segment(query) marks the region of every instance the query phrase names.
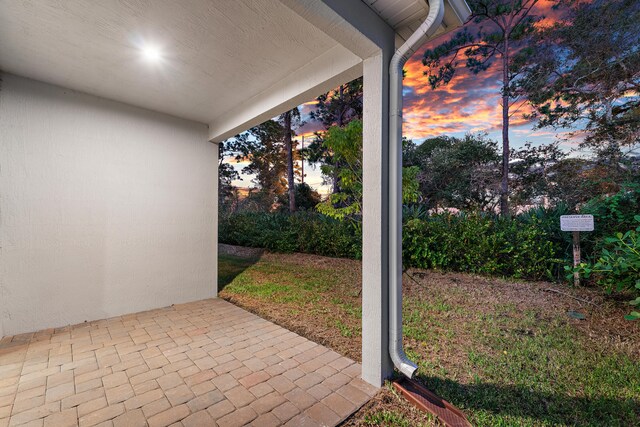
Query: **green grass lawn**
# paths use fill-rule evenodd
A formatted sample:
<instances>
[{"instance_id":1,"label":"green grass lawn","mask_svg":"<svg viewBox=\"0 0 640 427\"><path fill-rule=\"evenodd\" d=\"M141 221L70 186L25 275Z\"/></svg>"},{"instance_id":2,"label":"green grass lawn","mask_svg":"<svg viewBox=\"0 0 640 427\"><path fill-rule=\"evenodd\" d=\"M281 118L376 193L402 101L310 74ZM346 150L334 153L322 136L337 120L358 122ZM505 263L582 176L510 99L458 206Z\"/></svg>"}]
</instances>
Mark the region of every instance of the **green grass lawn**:
<instances>
[{"instance_id":1,"label":"green grass lawn","mask_svg":"<svg viewBox=\"0 0 640 427\"><path fill-rule=\"evenodd\" d=\"M218 284L219 290L221 290L235 279L241 273L257 261L257 259L251 258L244 258L230 255L220 254L218 260Z\"/></svg>"},{"instance_id":2,"label":"green grass lawn","mask_svg":"<svg viewBox=\"0 0 640 427\"><path fill-rule=\"evenodd\" d=\"M516 283L467 275L412 271L411 278L405 277L404 326L406 351L420 366L418 378L430 389L463 410L474 426L640 426L640 328L638 324L622 321L625 307L603 300L596 291L570 289L558 284L540 283ZM356 360L360 359L361 326L360 262L298 254L265 254L258 260L222 255L219 261L221 291L220 296ZM347 425L438 425L436 421L416 411L387 386L377 397L347 421ZM585 314L586 320L578 320L566 315L571 310ZM574 298L594 300L598 305L586 304ZM571 296L550 292L548 288L560 289Z\"/></svg>"}]
</instances>

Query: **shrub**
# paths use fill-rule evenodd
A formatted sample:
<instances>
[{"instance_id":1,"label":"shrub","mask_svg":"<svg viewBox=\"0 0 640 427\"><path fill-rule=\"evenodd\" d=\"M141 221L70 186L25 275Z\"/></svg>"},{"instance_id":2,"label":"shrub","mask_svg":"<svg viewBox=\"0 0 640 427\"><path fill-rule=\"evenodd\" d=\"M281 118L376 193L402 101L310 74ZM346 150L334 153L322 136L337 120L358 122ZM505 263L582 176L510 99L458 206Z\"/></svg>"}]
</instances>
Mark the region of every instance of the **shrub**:
<instances>
[{"instance_id":1,"label":"shrub","mask_svg":"<svg viewBox=\"0 0 640 427\"><path fill-rule=\"evenodd\" d=\"M403 217L403 221L407 222L412 219L428 219L430 214L427 205L421 204L410 204L408 205L403 205L402 213Z\"/></svg>"},{"instance_id":2,"label":"shrub","mask_svg":"<svg viewBox=\"0 0 640 427\"><path fill-rule=\"evenodd\" d=\"M640 212L640 185L636 184L626 184L621 191L612 195L596 197L588 202L580 209L580 213L585 214L591 214L594 216L595 228L593 232L585 233L581 233L581 247L587 261L592 263L596 261L606 244L606 238L614 234L620 230L628 230L634 228L634 216Z\"/></svg>"},{"instance_id":3,"label":"shrub","mask_svg":"<svg viewBox=\"0 0 640 427\"><path fill-rule=\"evenodd\" d=\"M560 231L560 216L571 212L566 206L560 205L553 208L537 208L511 218L505 218L489 213L476 212L466 213L431 213L420 204L404 208L403 253L405 266L467 272L488 275L538 280L543 279L562 280L562 266L572 258L571 233ZM220 219L220 241L224 243L260 247L279 252L301 252L336 257L361 258L361 224L359 216L350 221L333 219L317 212L307 211L293 214L246 212L224 215ZM640 203L640 192L632 188L613 196L601 198L588 204L581 213L593 213L596 221L596 232L582 234L582 251L588 264L592 264L606 242L604 236L613 234L616 224L630 224L631 213Z\"/></svg>"},{"instance_id":4,"label":"shrub","mask_svg":"<svg viewBox=\"0 0 640 427\"><path fill-rule=\"evenodd\" d=\"M573 213L566 204L559 204L550 208L538 207L526 211L517 216L517 220L528 226L539 228L554 245L557 249L557 253L555 254L555 258L564 259L572 259L573 254L572 249L572 233L561 231L560 226L560 216ZM556 274L553 276L558 280L563 280L561 266L557 266ZM584 255L588 255L590 252L589 246L583 244L582 251Z\"/></svg>"},{"instance_id":5,"label":"shrub","mask_svg":"<svg viewBox=\"0 0 640 427\"><path fill-rule=\"evenodd\" d=\"M321 195L306 183L300 183L295 185L295 200L296 210L306 210L304 211L314 210L316 206L322 201ZM277 202L279 205L279 211L284 212L289 212L289 193L287 192L277 198Z\"/></svg>"},{"instance_id":6,"label":"shrub","mask_svg":"<svg viewBox=\"0 0 640 427\"><path fill-rule=\"evenodd\" d=\"M556 257L562 251L558 244L552 241L536 219L530 219L528 223L513 219L500 218L494 215L478 213L456 215L450 214L438 214L430 216L427 220L419 219L410 219L405 225L403 235L403 255L406 266L459 271L482 274L532 279L552 278L556 276L561 260Z\"/></svg>"},{"instance_id":7,"label":"shrub","mask_svg":"<svg viewBox=\"0 0 640 427\"><path fill-rule=\"evenodd\" d=\"M600 196L591 200L581 207L578 212L572 211L564 204L559 204L551 208L539 207L518 215L517 220L526 223L530 223L535 220L537 225L545 232L549 239L561 249L556 258L562 258L568 260L572 260L572 233L560 231L560 216L575 213L594 215L595 228L593 232L581 233L581 247L582 257L589 263L594 263L604 247L606 238L620 230L631 229L634 225L634 216L640 212L640 184L626 184L620 192L607 196Z\"/></svg>"},{"instance_id":8,"label":"shrub","mask_svg":"<svg viewBox=\"0 0 640 427\"><path fill-rule=\"evenodd\" d=\"M349 221L339 221L314 212L297 212L291 215L286 213L266 213L244 212L221 216L219 222L219 241L223 243L254 247L261 247L276 252L301 252L336 257L354 258L359 259L361 255L361 235L357 224Z\"/></svg>"},{"instance_id":9,"label":"shrub","mask_svg":"<svg viewBox=\"0 0 640 427\"><path fill-rule=\"evenodd\" d=\"M537 279L558 277L558 266L563 263L557 256L563 252L562 246L550 238L540 219L530 217L525 220L500 218L494 215L478 213L462 214L438 214L430 215L422 212L405 223L403 230L403 253L405 265L410 267L429 268L517 278ZM219 242L244 246L262 247L275 252L301 252L336 257L361 259L361 223L356 221L339 221L314 212L298 212L292 215L281 213L262 213L248 212L222 216L219 223Z\"/></svg>"},{"instance_id":10,"label":"shrub","mask_svg":"<svg viewBox=\"0 0 640 427\"><path fill-rule=\"evenodd\" d=\"M636 298L629 303L640 308L640 226L637 227L624 233L620 232L604 239L604 247L599 258L595 264L583 263L575 269L570 266L564 267L569 273L568 278L572 278L575 271L587 278L594 274L597 283L609 293L627 291L635 292ZM640 319L640 312L632 311L626 318L630 320ZM640 215L635 215L635 221L640 223Z\"/></svg>"},{"instance_id":11,"label":"shrub","mask_svg":"<svg viewBox=\"0 0 640 427\"><path fill-rule=\"evenodd\" d=\"M594 233L601 236L612 233L616 230L625 229L631 229L634 225L634 218L640 211L640 184L630 183L626 183L622 190L615 194L607 196L596 197L585 204L581 209L581 213L594 215L597 228Z\"/></svg>"}]
</instances>

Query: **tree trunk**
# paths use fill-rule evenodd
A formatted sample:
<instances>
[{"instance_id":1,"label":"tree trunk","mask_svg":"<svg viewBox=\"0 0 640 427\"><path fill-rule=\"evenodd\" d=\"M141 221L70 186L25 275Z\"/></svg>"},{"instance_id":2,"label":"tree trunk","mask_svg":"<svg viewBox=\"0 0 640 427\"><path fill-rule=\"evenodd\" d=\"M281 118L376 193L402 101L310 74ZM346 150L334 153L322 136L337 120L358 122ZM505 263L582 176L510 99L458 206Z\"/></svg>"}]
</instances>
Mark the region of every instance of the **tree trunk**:
<instances>
[{"instance_id":1,"label":"tree trunk","mask_svg":"<svg viewBox=\"0 0 640 427\"><path fill-rule=\"evenodd\" d=\"M336 120L336 123L338 127L342 127L344 118L343 120L345 106L344 103L344 85L340 85L339 90L339 100L338 107L339 105L338 116Z\"/></svg>"},{"instance_id":2,"label":"tree trunk","mask_svg":"<svg viewBox=\"0 0 640 427\"><path fill-rule=\"evenodd\" d=\"M344 85L340 85L338 91L339 89L339 101L338 106L339 106L336 119L336 126L341 127L343 126L343 119L344 111L343 113L344 105L343 101L344 97ZM337 194L340 190L340 186L339 182L338 171L340 166L337 162L334 166L333 173L332 194Z\"/></svg>"},{"instance_id":3,"label":"tree trunk","mask_svg":"<svg viewBox=\"0 0 640 427\"><path fill-rule=\"evenodd\" d=\"M295 186L294 177L293 154L292 140L291 119L291 112L287 111L284 115L284 139L287 159L287 176L288 184L289 206L289 212L292 213L296 211L295 200Z\"/></svg>"},{"instance_id":4,"label":"tree trunk","mask_svg":"<svg viewBox=\"0 0 640 427\"><path fill-rule=\"evenodd\" d=\"M332 178L332 194L336 194L340 191L339 186L338 169L338 165L336 164L333 169Z\"/></svg>"},{"instance_id":5,"label":"tree trunk","mask_svg":"<svg viewBox=\"0 0 640 427\"><path fill-rule=\"evenodd\" d=\"M504 53L502 56L503 67L502 110L502 172L500 192L500 215L505 217L509 216L509 161L510 155L509 132L509 101L510 97L509 90L509 72L508 68L509 62L509 53L508 55L509 44L508 37L506 37Z\"/></svg>"}]
</instances>

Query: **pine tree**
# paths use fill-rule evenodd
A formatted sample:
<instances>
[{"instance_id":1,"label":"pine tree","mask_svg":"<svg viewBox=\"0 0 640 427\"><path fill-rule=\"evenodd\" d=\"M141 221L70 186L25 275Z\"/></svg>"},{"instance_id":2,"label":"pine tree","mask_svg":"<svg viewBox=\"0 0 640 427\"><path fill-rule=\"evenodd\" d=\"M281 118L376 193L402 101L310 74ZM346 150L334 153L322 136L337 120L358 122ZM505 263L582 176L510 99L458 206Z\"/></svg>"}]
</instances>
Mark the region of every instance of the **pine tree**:
<instances>
[{"instance_id":1,"label":"pine tree","mask_svg":"<svg viewBox=\"0 0 640 427\"><path fill-rule=\"evenodd\" d=\"M529 52L528 45L532 38L536 22L541 18L531 13L539 0L467 0L473 14L465 27L449 40L425 52L423 59L429 83L433 89L450 82L458 68L465 67L474 75L487 70L494 60L498 60L501 68L502 150L500 197L500 213L504 216L509 215L509 163L510 153L509 126L514 107L518 103L522 102L521 95L516 89L516 82L520 79L521 63Z\"/></svg>"}]
</instances>

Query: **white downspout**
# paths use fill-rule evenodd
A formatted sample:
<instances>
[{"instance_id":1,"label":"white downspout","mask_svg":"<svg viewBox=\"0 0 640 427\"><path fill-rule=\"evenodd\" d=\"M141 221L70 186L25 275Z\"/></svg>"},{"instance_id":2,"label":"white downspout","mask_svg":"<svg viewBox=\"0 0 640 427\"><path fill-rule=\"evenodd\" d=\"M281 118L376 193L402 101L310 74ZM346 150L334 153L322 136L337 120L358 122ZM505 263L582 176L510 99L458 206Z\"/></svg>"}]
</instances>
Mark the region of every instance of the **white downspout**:
<instances>
[{"instance_id":1,"label":"white downspout","mask_svg":"<svg viewBox=\"0 0 640 427\"><path fill-rule=\"evenodd\" d=\"M444 0L430 0L428 16L422 24L396 52L390 62L390 89L389 182L389 256L390 260L389 273L389 350L391 358L396 368L408 378L412 378L418 366L408 359L403 349L402 335L402 89L403 67L406 62L437 30L444 16Z\"/></svg>"}]
</instances>

